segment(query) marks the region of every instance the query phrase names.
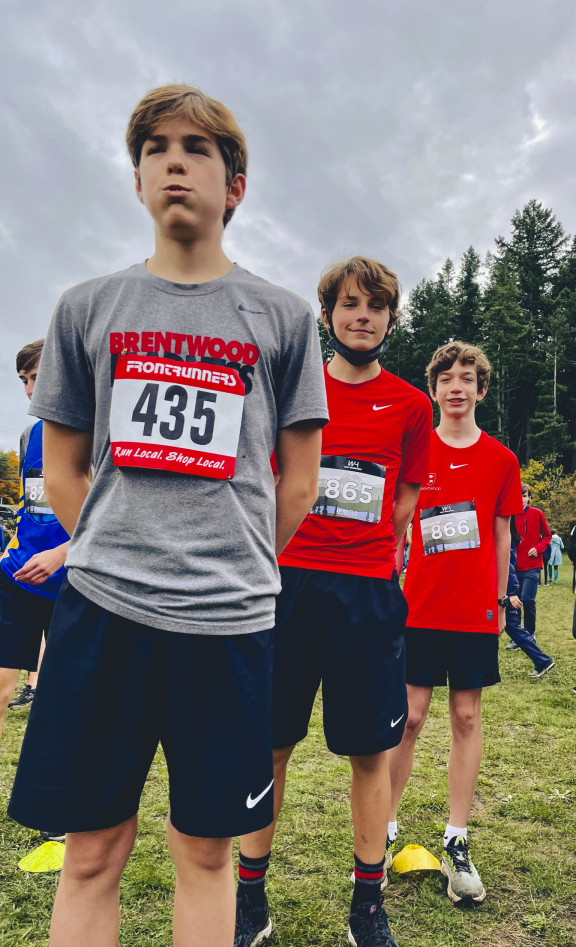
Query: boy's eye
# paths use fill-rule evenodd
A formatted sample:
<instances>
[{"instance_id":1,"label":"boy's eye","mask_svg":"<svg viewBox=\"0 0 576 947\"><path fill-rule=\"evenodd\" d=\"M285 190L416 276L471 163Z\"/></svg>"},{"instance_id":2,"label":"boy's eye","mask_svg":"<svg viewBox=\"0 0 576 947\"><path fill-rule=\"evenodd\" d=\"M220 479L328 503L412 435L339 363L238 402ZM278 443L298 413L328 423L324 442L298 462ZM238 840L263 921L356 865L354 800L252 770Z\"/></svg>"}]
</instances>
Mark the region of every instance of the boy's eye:
<instances>
[{"instance_id":1,"label":"boy's eye","mask_svg":"<svg viewBox=\"0 0 576 947\"><path fill-rule=\"evenodd\" d=\"M186 150L191 153L200 154L208 156L208 152L206 148L200 145L189 145Z\"/></svg>"}]
</instances>

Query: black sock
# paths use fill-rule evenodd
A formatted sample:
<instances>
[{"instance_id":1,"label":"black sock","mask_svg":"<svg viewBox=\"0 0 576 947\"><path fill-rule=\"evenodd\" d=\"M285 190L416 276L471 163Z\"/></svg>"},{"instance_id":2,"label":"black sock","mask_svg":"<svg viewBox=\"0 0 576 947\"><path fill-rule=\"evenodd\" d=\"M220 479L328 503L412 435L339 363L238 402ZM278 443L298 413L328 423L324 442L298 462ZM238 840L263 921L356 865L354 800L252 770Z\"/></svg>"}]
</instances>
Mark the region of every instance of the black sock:
<instances>
[{"instance_id":1,"label":"black sock","mask_svg":"<svg viewBox=\"0 0 576 947\"><path fill-rule=\"evenodd\" d=\"M380 894L380 890L384 873L384 855L381 861L376 864L371 864L363 863L355 854L354 858L355 868L354 872L355 876L355 882L351 910L354 911L359 904L367 902L371 903L375 903L379 900Z\"/></svg>"},{"instance_id":2,"label":"black sock","mask_svg":"<svg viewBox=\"0 0 576 947\"><path fill-rule=\"evenodd\" d=\"M240 851L238 865L238 894L247 897L254 906L262 906L265 901L265 887L266 873L269 866L270 857L271 853L257 859L251 859L245 856Z\"/></svg>"}]
</instances>

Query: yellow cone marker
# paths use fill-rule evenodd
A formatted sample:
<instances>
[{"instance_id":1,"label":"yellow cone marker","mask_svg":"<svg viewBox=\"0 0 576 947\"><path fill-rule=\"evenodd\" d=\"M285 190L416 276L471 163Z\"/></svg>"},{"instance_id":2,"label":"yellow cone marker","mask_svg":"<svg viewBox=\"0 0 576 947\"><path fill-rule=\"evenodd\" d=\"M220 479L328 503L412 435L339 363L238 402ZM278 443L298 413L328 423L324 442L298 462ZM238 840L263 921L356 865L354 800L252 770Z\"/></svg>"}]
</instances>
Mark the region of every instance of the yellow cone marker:
<instances>
[{"instance_id":1,"label":"yellow cone marker","mask_svg":"<svg viewBox=\"0 0 576 947\"><path fill-rule=\"evenodd\" d=\"M22 858L18 864L19 870L30 872L42 872L57 871L61 869L63 864L65 849L65 844L58 842L50 841L43 844Z\"/></svg>"},{"instance_id":2,"label":"yellow cone marker","mask_svg":"<svg viewBox=\"0 0 576 947\"><path fill-rule=\"evenodd\" d=\"M394 858L392 864L392 869L398 873L404 873L412 871L420 871L427 870L440 871L441 867L438 859L422 846L418 845L406 845Z\"/></svg>"}]
</instances>

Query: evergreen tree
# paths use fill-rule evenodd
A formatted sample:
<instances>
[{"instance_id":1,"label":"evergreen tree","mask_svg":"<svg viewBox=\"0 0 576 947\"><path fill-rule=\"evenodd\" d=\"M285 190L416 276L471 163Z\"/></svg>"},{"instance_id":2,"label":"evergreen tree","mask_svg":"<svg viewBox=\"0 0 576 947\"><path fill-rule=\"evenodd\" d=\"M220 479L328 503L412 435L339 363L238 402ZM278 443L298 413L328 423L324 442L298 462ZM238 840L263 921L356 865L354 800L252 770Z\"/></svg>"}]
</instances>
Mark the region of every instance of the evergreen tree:
<instances>
[{"instance_id":1,"label":"evergreen tree","mask_svg":"<svg viewBox=\"0 0 576 947\"><path fill-rule=\"evenodd\" d=\"M563 228L551 211L533 199L522 210L515 213L512 219L512 235L508 241L501 237L496 240L500 259L506 259L516 278L518 297L525 329L518 352L521 368L516 398L510 406L510 433L518 443L518 452L522 461L528 462L533 454L532 421L538 409L538 397L542 390L540 383L547 375L545 356L549 340L550 320L554 306L554 286L562 260L567 239Z\"/></svg>"},{"instance_id":2,"label":"evergreen tree","mask_svg":"<svg viewBox=\"0 0 576 947\"><path fill-rule=\"evenodd\" d=\"M474 248L471 245L462 257L461 266L455 289L455 337L465 342L474 343L478 338L479 326L482 303L482 294L479 279L481 260Z\"/></svg>"}]
</instances>

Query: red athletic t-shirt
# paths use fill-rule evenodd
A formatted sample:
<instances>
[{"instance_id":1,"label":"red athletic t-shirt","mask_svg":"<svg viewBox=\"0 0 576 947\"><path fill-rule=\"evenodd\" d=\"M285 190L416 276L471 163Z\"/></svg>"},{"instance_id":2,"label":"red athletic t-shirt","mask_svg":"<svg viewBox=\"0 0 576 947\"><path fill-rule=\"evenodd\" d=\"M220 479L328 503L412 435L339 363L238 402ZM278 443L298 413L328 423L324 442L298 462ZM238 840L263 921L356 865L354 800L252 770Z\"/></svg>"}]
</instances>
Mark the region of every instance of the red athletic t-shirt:
<instances>
[{"instance_id":1,"label":"red athletic t-shirt","mask_svg":"<svg viewBox=\"0 0 576 947\"><path fill-rule=\"evenodd\" d=\"M494 533L494 517L516 514L522 510L522 502L519 465L515 455L497 440L482 432L476 444L466 448L454 448L444 443L434 430L431 442L428 480L422 486L413 523L412 542L404 589L409 607L408 627L474 632L498 633L497 578Z\"/></svg>"},{"instance_id":2,"label":"red athletic t-shirt","mask_svg":"<svg viewBox=\"0 0 576 947\"><path fill-rule=\"evenodd\" d=\"M398 377L382 369L376 378L360 384L350 384L332 378L325 367L325 377L330 421L322 430L322 459L319 486L319 498L313 509L319 512L308 515L279 559L280 565L390 579L394 566L395 540L391 522L393 499L397 482L421 483L427 478L429 441L432 429L432 413L430 401L426 395Z\"/></svg>"}]
</instances>

